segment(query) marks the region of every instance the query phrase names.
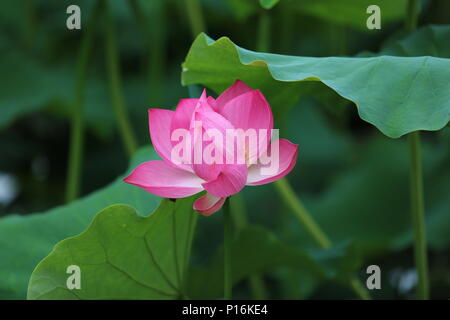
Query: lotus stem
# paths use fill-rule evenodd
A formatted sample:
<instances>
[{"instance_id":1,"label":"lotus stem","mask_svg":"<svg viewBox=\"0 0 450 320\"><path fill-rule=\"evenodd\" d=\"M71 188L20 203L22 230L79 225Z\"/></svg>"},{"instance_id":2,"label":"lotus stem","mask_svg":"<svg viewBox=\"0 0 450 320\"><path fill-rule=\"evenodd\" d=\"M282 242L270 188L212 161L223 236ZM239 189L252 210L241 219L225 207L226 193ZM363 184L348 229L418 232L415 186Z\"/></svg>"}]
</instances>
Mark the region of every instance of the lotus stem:
<instances>
[{"instance_id":1,"label":"lotus stem","mask_svg":"<svg viewBox=\"0 0 450 320\"><path fill-rule=\"evenodd\" d=\"M270 18L269 14L266 10L262 10L259 17L258 28L257 49L257 51L264 52L269 52L270 50Z\"/></svg>"},{"instance_id":2,"label":"lotus stem","mask_svg":"<svg viewBox=\"0 0 450 320\"><path fill-rule=\"evenodd\" d=\"M185 2L188 17L191 29L192 35L193 38L197 37L201 32L206 32L205 27L205 25L201 8L200 4L198 0L184 0Z\"/></svg>"},{"instance_id":3,"label":"lotus stem","mask_svg":"<svg viewBox=\"0 0 450 320\"><path fill-rule=\"evenodd\" d=\"M235 225L237 230L244 228L248 223L247 218L247 214L245 206L244 198L239 194L234 195L230 203L234 220ZM252 292L254 299L259 300L263 300L267 299L267 291L265 286L264 281L261 276L257 275L251 275L248 280L249 280L250 288Z\"/></svg>"},{"instance_id":4,"label":"lotus stem","mask_svg":"<svg viewBox=\"0 0 450 320\"><path fill-rule=\"evenodd\" d=\"M275 185L280 194L283 198L285 202L291 209L301 223L306 229L310 235L317 243L321 247L325 249L332 246L331 242L327 236L320 228L306 209L298 197L297 197L289 183L285 178L275 181Z\"/></svg>"},{"instance_id":5,"label":"lotus stem","mask_svg":"<svg viewBox=\"0 0 450 320\"><path fill-rule=\"evenodd\" d=\"M83 117L87 71L92 48L93 36L98 19L98 16L101 10L101 2L97 1L91 18L84 32L79 53L76 72L75 89L73 109L71 120L71 129L67 176L66 189L66 202L70 202L74 200L78 197L80 188L82 164L84 139L84 117Z\"/></svg>"},{"instance_id":6,"label":"lotus stem","mask_svg":"<svg viewBox=\"0 0 450 320\"><path fill-rule=\"evenodd\" d=\"M423 183L421 157L421 148L420 133L417 131L408 134L408 139L410 151L411 165L410 173L411 181L410 189L411 197L411 205L412 221L414 233L414 249L415 263L418 274L418 289L417 294L419 299L429 299L428 261L427 256L427 249L425 225L424 195L423 190Z\"/></svg>"},{"instance_id":7,"label":"lotus stem","mask_svg":"<svg viewBox=\"0 0 450 320\"><path fill-rule=\"evenodd\" d=\"M425 220L424 198L422 169L421 156L421 140L419 130L408 134L408 142L409 146L411 163L410 172L410 180L411 208L412 222L414 234L414 253L415 263L418 275L418 280L417 297L424 300L429 299L429 289L427 248ZM407 10L405 21L405 28L409 31L415 30L417 26L419 4L417 0L409 0Z\"/></svg>"},{"instance_id":8,"label":"lotus stem","mask_svg":"<svg viewBox=\"0 0 450 320\"><path fill-rule=\"evenodd\" d=\"M415 29L416 29L417 25L418 15L418 1L416 0L409 0L407 6L407 10L405 22L405 26L406 30L411 31Z\"/></svg>"},{"instance_id":9,"label":"lotus stem","mask_svg":"<svg viewBox=\"0 0 450 320\"><path fill-rule=\"evenodd\" d=\"M37 9L37 5L35 1L36 0L26 0L25 3L26 26L24 36L25 34L25 44L30 51L33 47L35 38L35 32L36 32L38 28Z\"/></svg>"},{"instance_id":10,"label":"lotus stem","mask_svg":"<svg viewBox=\"0 0 450 320\"><path fill-rule=\"evenodd\" d=\"M301 201L296 195L286 178L282 178L274 182L276 188L283 199L297 218L317 244L323 249L327 249L332 246L332 242L328 237L321 229L304 206ZM349 278L349 286L360 299L367 300L371 299L370 295L360 281L355 275Z\"/></svg>"},{"instance_id":11,"label":"lotus stem","mask_svg":"<svg viewBox=\"0 0 450 320\"><path fill-rule=\"evenodd\" d=\"M148 56L143 64L148 70L149 89L148 91L149 95L148 99L149 105L158 106L163 104L164 92L165 63L166 57L165 50L166 46L165 37L166 24L165 5L165 1L160 1L155 4L154 10L149 17L143 12L138 0L131 0L129 3L139 25L142 31L142 35L145 43ZM159 28L153 28L152 25L157 25ZM151 20L151 26L149 23Z\"/></svg>"},{"instance_id":12,"label":"lotus stem","mask_svg":"<svg viewBox=\"0 0 450 320\"><path fill-rule=\"evenodd\" d=\"M230 209L230 198L227 198L223 206L224 222L224 299L228 300L232 299L232 250L231 252L232 240L231 229L232 219Z\"/></svg>"},{"instance_id":13,"label":"lotus stem","mask_svg":"<svg viewBox=\"0 0 450 320\"><path fill-rule=\"evenodd\" d=\"M293 46L293 34L296 29L295 20L295 15L292 11L290 5L281 6L281 23L280 25L281 31L279 35L281 41L279 41L281 53L288 54L292 52Z\"/></svg>"},{"instance_id":14,"label":"lotus stem","mask_svg":"<svg viewBox=\"0 0 450 320\"><path fill-rule=\"evenodd\" d=\"M126 108L122 88L118 54L116 46L115 31L114 21L111 16L110 10L108 6L106 6L106 60L109 77L109 82L113 106L116 119L121 137L128 154L130 158L137 149L137 143L129 118Z\"/></svg>"}]
</instances>

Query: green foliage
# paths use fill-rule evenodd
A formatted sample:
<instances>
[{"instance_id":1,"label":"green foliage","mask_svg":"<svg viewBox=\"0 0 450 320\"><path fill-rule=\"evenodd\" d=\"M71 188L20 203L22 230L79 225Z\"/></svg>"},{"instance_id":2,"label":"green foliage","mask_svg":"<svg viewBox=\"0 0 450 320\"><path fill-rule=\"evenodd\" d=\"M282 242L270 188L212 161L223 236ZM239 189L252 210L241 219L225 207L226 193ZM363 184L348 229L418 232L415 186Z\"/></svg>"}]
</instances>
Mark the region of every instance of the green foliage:
<instances>
[{"instance_id":1,"label":"green foliage","mask_svg":"<svg viewBox=\"0 0 450 320\"><path fill-rule=\"evenodd\" d=\"M254 274L264 274L282 267L286 267L302 272L319 283L327 279L346 279L360 264L350 246L340 246L323 251L319 254L293 248L283 243L271 232L262 227L249 225L240 230L233 241L232 250L232 269L233 283L236 284ZM188 283L189 297L196 299L208 299L220 297L223 292L223 247L220 247L207 267L192 267L189 274Z\"/></svg>"},{"instance_id":2,"label":"green foliage","mask_svg":"<svg viewBox=\"0 0 450 320\"><path fill-rule=\"evenodd\" d=\"M413 57L414 56L431 56L450 59L450 42L445 40L450 38L450 26L446 25L429 25L419 29L415 32L404 36L400 39L391 42L384 47L381 53L386 55L405 56Z\"/></svg>"},{"instance_id":3,"label":"green foliage","mask_svg":"<svg viewBox=\"0 0 450 320\"><path fill-rule=\"evenodd\" d=\"M28 292L28 299L174 299L184 297L199 299L208 299L220 297L223 287L223 248L219 249L209 267L191 268L187 274L187 266L195 223L197 215L192 208L194 197L184 199L180 199L175 202L165 199L155 212L146 217L140 217L132 207L121 205L113 205L99 212L87 230L75 237L61 241L47 257L38 264L31 277ZM265 273L280 267L287 267L300 270L320 282L326 278L340 277L345 280L359 264L348 247L338 247L314 254L293 249L280 242L272 233L261 227L249 226L241 230L233 242L232 252L233 256L233 283L236 284L254 273ZM66 281L69 276L65 271L69 265L78 265L81 271L81 290L67 290Z\"/></svg>"},{"instance_id":4,"label":"green foliage","mask_svg":"<svg viewBox=\"0 0 450 320\"><path fill-rule=\"evenodd\" d=\"M31 277L28 292L28 299L176 299L184 296L183 283L188 260L197 213L192 210L193 197L173 202L167 199L148 217L140 217L132 207L121 205L113 205L98 213L87 230L78 236L67 239L57 244L53 252L37 266ZM78 265L81 270L81 289L72 291L66 288L67 275L64 271L71 265Z\"/></svg>"},{"instance_id":5,"label":"green foliage","mask_svg":"<svg viewBox=\"0 0 450 320\"><path fill-rule=\"evenodd\" d=\"M393 139L415 130L440 130L450 121L450 84L447 80L450 76L450 60L432 57L415 57L409 58L386 56L363 58L345 58L329 57L321 58L288 56L255 52L241 48L225 37L215 41L203 34L194 41L183 65L182 83L186 85L197 83L202 84L220 93L236 79L240 79L263 92L275 110L292 106L297 100L304 89L303 81L320 81L343 97L356 104L360 118L374 125L383 133Z\"/></svg>"},{"instance_id":6,"label":"green foliage","mask_svg":"<svg viewBox=\"0 0 450 320\"><path fill-rule=\"evenodd\" d=\"M136 187L126 184L120 178L109 186L73 203L53 209L43 213L38 213L27 216L11 215L0 219L0 246L2 253L0 261L0 297L7 298L25 298L27 284L32 271L36 264L46 256L57 242L77 234L84 230L98 211L110 205L117 203L132 204L141 215L147 215L156 207L161 199ZM157 158L156 153L148 147L138 152L130 168L141 162Z\"/></svg>"},{"instance_id":7,"label":"green foliage","mask_svg":"<svg viewBox=\"0 0 450 320\"><path fill-rule=\"evenodd\" d=\"M270 9L274 7L280 0L259 0L260 5L264 8L266 9Z\"/></svg>"},{"instance_id":8,"label":"green foliage","mask_svg":"<svg viewBox=\"0 0 450 320\"><path fill-rule=\"evenodd\" d=\"M316 17L328 22L350 27L363 31L369 32L366 26L366 21L369 16L366 12L367 8L371 5L378 5L380 8L383 26L394 21L403 20L406 9L407 0L397 0L393 1L389 0L360 0L356 1L352 0L303 0L301 1L297 1L297 6L300 13Z\"/></svg>"},{"instance_id":9,"label":"green foliage","mask_svg":"<svg viewBox=\"0 0 450 320\"><path fill-rule=\"evenodd\" d=\"M233 13L237 19L241 20L245 20L261 11L261 7L268 10L271 9L277 5L281 0L227 0L227 5L231 8Z\"/></svg>"},{"instance_id":10,"label":"green foliage","mask_svg":"<svg viewBox=\"0 0 450 320\"><path fill-rule=\"evenodd\" d=\"M227 2L233 13L235 15L238 20L242 20L246 19L250 16L254 15L258 10L259 9L256 0L249 0L251 1L243 0L227 0Z\"/></svg>"},{"instance_id":11,"label":"green foliage","mask_svg":"<svg viewBox=\"0 0 450 320\"><path fill-rule=\"evenodd\" d=\"M308 208L315 213L317 221L331 237L333 241L338 242L354 240L359 252L364 256L372 256L384 251L394 251L402 249L411 244L411 235L408 186L409 182L409 164L406 155L408 150L405 141L393 141L377 138L366 145L354 150L359 154L349 166L348 170L341 171L323 194L318 198L306 197L305 201ZM450 187L450 174L439 174L446 162L441 150L425 145L424 152L424 161L426 165L425 178L425 189L433 191L428 193L426 198L427 210L427 223L428 245L435 250L441 250L445 247L450 245L450 236L442 234L442 229L450 229L449 201L444 194ZM297 241L302 242L309 241L305 234L301 234ZM426 183L433 180L432 184Z\"/></svg>"},{"instance_id":12,"label":"green foliage","mask_svg":"<svg viewBox=\"0 0 450 320\"><path fill-rule=\"evenodd\" d=\"M72 83L71 79L67 77L67 73L62 70L54 69L49 72L46 68L35 61L28 59L23 55L17 56L17 54L6 53L1 55L0 68L4 74L9 74L8 81L4 81L0 87L0 94L2 97L0 104L0 130L4 128L17 118L25 114L37 111L50 101L65 99L63 87ZM35 93L33 95L29 94L30 90Z\"/></svg>"},{"instance_id":13,"label":"green foliage","mask_svg":"<svg viewBox=\"0 0 450 320\"><path fill-rule=\"evenodd\" d=\"M3 83L0 89L0 94L3 98L0 102L0 130L5 129L19 119L39 111L58 115L63 118L71 118L73 106L74 69L65 65L51 66L38 62L30 56L18 53L6 53L1 55L0 69L7 74L11 75L9 79ZM86 106L83 116L89 129L102 138L111 136L115 125L112 109L105 81L91 71L88 76L86 94L85 92ZM142 78L135 77L128 80L125 89L130 97L133 93L132 102L144 99L135 93L140 91L145 85ZM145 108L140 107L133 103L132 111L140 114Z\"/></svg>"},{"instance_id":14,"label":"green foliage","mask_svg":"<svg viewBox=\"0 0 450 320\"><path fill-rule=\"evenodd\" d=\"M271 9L276 6L286 8L290 11L294 11L296 15L299 19L304 18L305 16L317 18L322 22L351 28L361 32L374 32L366 27L366 22L369 15L366 11L370 5L379 5L382 19L382 27L403 20L406 9L407 0L398 0L394 1L388 0L303 0L286 0L282 1L278 0L227 0L228 3L236 17L241 20L247 19L260 11L261 7L265 9Z\"/></svg>"}]
</instances>

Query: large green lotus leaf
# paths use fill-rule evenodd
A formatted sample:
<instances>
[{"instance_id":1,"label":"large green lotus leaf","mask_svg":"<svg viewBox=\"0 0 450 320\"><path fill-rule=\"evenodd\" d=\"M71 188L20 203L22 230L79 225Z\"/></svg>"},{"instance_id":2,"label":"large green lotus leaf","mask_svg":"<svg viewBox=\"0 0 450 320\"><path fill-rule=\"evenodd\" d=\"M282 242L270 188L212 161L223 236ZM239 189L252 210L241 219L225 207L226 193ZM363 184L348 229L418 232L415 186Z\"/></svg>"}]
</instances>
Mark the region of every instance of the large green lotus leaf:
<instances>
[{"instance_id":1,"label":"large green lotus leaf","mask_svg":"<svg viewBox=\"0 0 450 320\"><path fill-rule=\"evenodd\" d=\"M126 205L113 205L99 212L87 230L77 236L59 242L48 256L40 262L32 274L28 289L28 299L176 299L184 296L184 281L197 214L193 210L194 197L173 201L166 199L162 201L160 206L150 215L145 217L139 216L135 209ZM81 273L81 289L68 289L66 283L69 276L66 271L70 265L79 266Z\"/></svg>"},{"instance_id":2,"label":"large green lotus leaf","mask_svg":"<svg viewBox=\"0 0 450 320\"><path fill-rule=\"evenodd\" d=\"M448 39L450 38L450 26L446 25L427 25L411 33L407 32L401 32L395 35L388 41L384 45L379 53L360 52L357 57L371 57L383 55L402 56L408 57L429 56L444 58L450 58L450 47ZM324 107L335 115L340 115L342 111L349 101L339 99L335 92L331 90L324 90L320 88L315 92L308 93L317 98L324 103Z\"/></svg>"},{"instance_id":3,"label":"large green lotus leaf","mask_svg":"<svg viewBox=\"0 0 450 320\"><path fill-rule=\"evenodd\" d=\"M450 58L450 25L429 25L423 27L412 33L406 35L401 38L391 42L382 49L381 53L386 55L407 56L431 56L445 58Z\"/></svg>"},{"instance_id":4,"label":"large green lotus leaf","mask_svg":"<svg viewBox=\"0 0 450 320\"><path fill-rule=\"evenodd\" d=\"M80 233L87 227L96 213L107 206L117 203L129 204L134 206L141 215L146 215L155 209L161 199L134 186L124 183L120 177L118 180L103 189L72 203L41 213L37 213L25 216L17 215L10 215L0 219L0 250L2 255L0 261L0 297L9 299L20 298L25 298L28 280L34 267L49 253L57 242ZM137 153L129 170L144 161L158 159L156 153L150 148L144 148Z\"/></svg>"},{"instance_id":5,"label":"large green lotus leaf","mask_svg":"<svg viewBox=\"0 0 450 320\"><path fill-rule=\"evenodd\" d=\"M254 52L236 46L229 38L223 37L216 41L201 33L194 42L183 65L182 82L185 85L200 83L220 93L224 90L236 79L241 79L256 89L261 89L268 99L275 111L292 106L300 96L305 88L304 81L320 81L343 97L355 103L360 117L364 120L374 125L387 136L395 138L416 130L439 130L450 121L450 60L428 56L422 57L405 57L383 56L361 58L323 57L325 58L301 57Z\"/></svg>"},{"instance_id":6,"label":"large green lotus leaf","mask_svg":"<svg viewBox=\"0 0 450 320\"><path fill-rule=\"evenodd\" d=\"M366 25L366 21L370 15L366 12L369 5L379 5L381 14L381 28L385 27L385 24L395 21L403 20L406 10L407 0L326 0L303 0L301 1L291 1L291 6L294 2L300 13L317 17L323 20L361 30L361 31L374 32L374 30L369 30Z\"/></svg>"},{"instance_id":7,"label":"large green lotus leaf","mask_svg":"<svg viewBox=\"0 0 450 320\"><path fill-rule=\"evenodd\" d=\"M304 273L318 282L326 279L337 278L346 279L360 264L350 245L337 246L319 253L298 250L294 249L283 243L271 232L260 226L247 225L234 237L232 245L232 280L234 285L251 275L263 274L281 267L288 267ZM191 267L188 277L188 283L187 287L190 299L208 299L220 297L223 292L223 246L218 250L207 267Z\"/></svg>"}]
</instances>

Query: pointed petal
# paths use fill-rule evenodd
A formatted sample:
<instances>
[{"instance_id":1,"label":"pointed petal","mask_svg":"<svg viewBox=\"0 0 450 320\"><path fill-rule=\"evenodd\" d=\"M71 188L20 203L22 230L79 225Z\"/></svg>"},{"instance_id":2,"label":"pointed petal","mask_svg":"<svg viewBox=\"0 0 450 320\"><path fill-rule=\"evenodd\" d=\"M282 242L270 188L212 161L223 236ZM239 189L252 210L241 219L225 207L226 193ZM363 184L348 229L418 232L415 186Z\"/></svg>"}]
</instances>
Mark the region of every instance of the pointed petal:
<instances>
[{"instance_id":1,"label":"pointed petal","mask_svg":"<svg viewBox=\"0 0 450 320\"><path fill-rule=\"evenodd\" d=\"M218 107L217 104L216 99L212 98L214 97L208 96L207 98L207 102L211 107L213 110L217 112L218 111Z\"/></svg>"},{"instance_id":2,"label":"pointed petal","mask_svg":"<svg viewBox=\"0 0 450 320\"><path fill-rule=\"evenodd\" d=\"M193 114L198 103L199 99L181 99L178 104L174 114L171 126L171 131L181 128L189 130L189 129Z\"/></svg>"},{"instance_id":3,"label":"pointed petal","mask_svg":"<svg viewBox=\"0 0 450 320\"><path fill-rule=\"evenodd\" d=\"M247 181L246 185L260 185L269 183L277 180L287 175L294 167L296 163L298 152L298 145L294 144L289 141L285 139L279 139L279 165L277 170L271 174L262 174L261 171L264 167L268 168L268 165L263 165L259 163L249 167L248 172Z\"/></svg>"},{"instance_id":4,"label":"pointed petal","mask_svg":"<svg viewBox=\"0 0 450 320\"><path fill-rule=\"evenodd\" d=\"M183 198L197 193L203 190L201 185L204 181L191 173L178 168L173 167L160 160L145 162L136 167L132 173L123 180L127 183L132 184L140 187L146 191L161 197L172 198Z\"/></svg>"},{"instance_id":5,"label":"pointed petal","mask_svg":"<svg viewBox=\"0 0 450 320\"><path fill-rule=\"evenodd\" d=\"M251 88L242 81L240 80L236 80L233 84L220 95L216 100L217 108L216 106L218 112L220 112L227 102L233 99L238 96L247 92L252 91L252 88Z\"/></svg>"},{"instance_id":6,"label":"pointed petal","mask_svg":"<svg viewBox=\"0 0 450 320\"><path fill-rule=\"evenodd\" d=\"M227 197L234 194L238 193L245 185L247 178L247 167L244 163L244 165L226 165L222 171L216 179L202 184L205 190L217 197Z\"/></svg>"},{"instance_id":7,"label":"pointed petal","mask_svg":"<svg viewBox=\"0 0 450 320\"><path fill-rule=\"evenodd\" d=\"M223 205L226 199L227 198L222 198L216 197L208 193L207 194L201 197L194 202L194 210L198 211L201 214L205 216L209 216L218 211Z\"/></svg>"},{"instance_id":8,"label":"pointed petal","mask_svg":"<svg viewBox=\"0 0 450 320\"><path fill-rule=\"evenodd\" d=\"M203 90L201 97L197 99L181 99L178 104L174 114L172 122L171 131L176 129L181 128L189 130L195 111L212 111L215 109L213 107L216 103L214 97L206 97L206 90Z\"/></svg>"},{"instance_id":9,"label":"pointed petal","mask_svg":"<svg viewBox=\"0 0 450 320\"><path fill-rule=\"evenodd\" d=\"M243 94L233 99L226 103L220 113L236 128L244 129L245 130L250 128L257 129L265 129L269 130L273 129L273 118L272 111L268 102L259 90L255 90Z\"/></svg>"}]
</instances>

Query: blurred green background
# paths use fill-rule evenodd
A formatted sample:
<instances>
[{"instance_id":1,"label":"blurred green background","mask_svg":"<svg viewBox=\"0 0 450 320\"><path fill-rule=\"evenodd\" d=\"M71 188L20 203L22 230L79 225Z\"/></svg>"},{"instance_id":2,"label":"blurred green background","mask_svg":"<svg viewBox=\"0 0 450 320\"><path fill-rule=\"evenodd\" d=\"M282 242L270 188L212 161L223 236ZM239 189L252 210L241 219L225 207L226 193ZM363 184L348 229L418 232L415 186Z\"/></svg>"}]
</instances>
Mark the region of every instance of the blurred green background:
<instances>
[{"instance_id":1,"label":"blurred green background","mask_svg":"<svg viewBox=\"0 0 450 320\"><path fill-rule=\"evenodd\" d=\"M77 67L83 36L90 22L93 26L93 45L88 67L84 98L85 140L81 174L80 198L105 187L126 171L129 165L129 156L121 140L113 107L114 90L120 89L139 146L149 145L147 107L175 107L179 99L187 97L199 89L182 87L180 81L181 65L199 29L215 39L225 35L245 49L303 56L352 56L381 52L405 37L404 26L405 1L392 0L380 30L367 30L352 1L324 1L282 0L269 9L263 8L257 0L203 0L198 2L201 17L190 11L197 1L181 0L108 0L110 20L95 12L95 1L5 0L0 6L0 215L0 299L25 298L26 271L14 274L16 259L27 259L28 250L14 252L16 242L20 248L30 248L40 241L38 232L34 238L27 235L28 228L16 229L13 240L8 224L20 214L24 220L66 203L65 196L71 125L75 107ZM300 145L298 164L288 178L307 207L336 245L351 246L354 252L347 262L365 279L365 268L371 264L380 265L382 272L382 289L370 292L375 298L394 299L412 298L417 284L411 242L408 183L409 161L405 138L391 140L359 118L354 105L323 86L304 95L299 103L276 120L282 136ZM432 299L448 299L450 295L450 131L448 126L441 131L423 133L423 158ZM246 189L241 197L251 223L262 225L273 231L280 240L294 248L317 251L305 231L274 191L271 185ZM268 298L353 298L352 292L336 278L318 281L288 267L282 267L261 275ZM192 263L200 267L206 265L221 242L222 216L218 213L210 218L200 218L194 245ZM419 28L432 24L450 28L450 0L421 1ZM120 85L111 91L107 52L108 30L114 33L119 64ZM68 30L66 8L71 4L80 5L82 17L82 30ZM251 297L249 282L242 280L235 290L235 298ZM444 58L450 57L450 50L448 46L437 54ZM45 249L40 259L30 258L34 265L49 252ZM62 239L55 235L53 244Z\"/></svg>"}]
</instances>

